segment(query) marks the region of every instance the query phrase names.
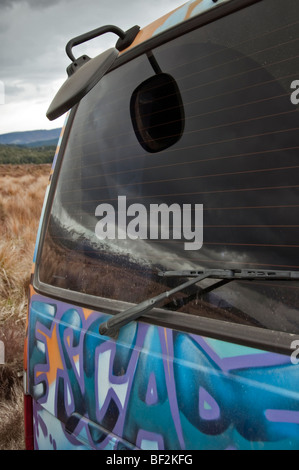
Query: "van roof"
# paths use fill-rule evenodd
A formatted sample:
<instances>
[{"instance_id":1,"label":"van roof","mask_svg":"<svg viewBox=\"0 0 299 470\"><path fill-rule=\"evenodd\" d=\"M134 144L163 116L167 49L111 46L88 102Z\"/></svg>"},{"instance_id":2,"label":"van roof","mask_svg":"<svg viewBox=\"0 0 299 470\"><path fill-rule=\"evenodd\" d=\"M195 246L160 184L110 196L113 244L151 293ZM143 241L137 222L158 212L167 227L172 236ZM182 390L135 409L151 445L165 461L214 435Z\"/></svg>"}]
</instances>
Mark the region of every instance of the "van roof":
<instances>
[{"instance_id":1,"label":"van roof","mask_svg":"<svg viewBox=\"0 0 299 470\"><path fill-rule=\"evenodd\" d=\"M129 50L151 38L169 29L174 27L183 22L188 20L193 17L200 15L216 7L220 4L228 2L232 0L190 0L150 24L142 29L141 29L133 42L124 52Z\"/></svg>"},{"instance_id":2,"label":"van roof","mask_svg":"<svg viewBox=\"0 0 299 470\"><path fill-rule=\"evenodd\" d=\"M59 90L50 105L46 114L49 120L53 120L62 115L77 103L101 78L114 64L116 57L137 47L153 37L158 37L162 34L185 22L203 14L225 3L231 2L233 0L190 0L139 31L139 26L135 26L125 33L115 26L107 25L70 40L66 46L66 50L67 54L73 63L67 68L68 78ZM120 39L124 39L120 33L124 34L128 33L131 41L133 40L130 46L123 50L116 45L114 49L110 49L91 60L87 56L83 56L77 59L72 55L72 48L76 45L80 44L94 38L107 32L113 32L118 35ZM75 80L73 74L76 70Z\"/></svg>"}]
</instances>

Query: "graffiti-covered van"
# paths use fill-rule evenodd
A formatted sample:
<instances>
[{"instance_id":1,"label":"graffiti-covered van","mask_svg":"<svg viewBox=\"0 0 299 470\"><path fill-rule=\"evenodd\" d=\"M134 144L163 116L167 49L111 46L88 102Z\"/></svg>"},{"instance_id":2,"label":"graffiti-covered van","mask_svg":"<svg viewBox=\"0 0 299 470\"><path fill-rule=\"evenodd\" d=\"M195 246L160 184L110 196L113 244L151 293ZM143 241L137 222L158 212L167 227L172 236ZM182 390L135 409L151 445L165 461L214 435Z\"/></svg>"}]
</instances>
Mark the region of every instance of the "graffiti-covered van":
<instances>
[{"instance_id":1,"label":"graffiti-covered van","mask_svg":"<svg viewBox=\"0 0 299 470\"><path fill-rule=\"evenodd\" d=\"M70 61L65 81L46 112L50 121L67 114L52 166L38 233L31 280L24 356L25 436L27 449L151 450L258 450L299 449L299 109L299 75L298 66L299 10L296 0L192 0L141 30L136 24L126 31L110 24L70 39L65 48ZM76 46L106 33L115 34L115 46L93 58L76 55Z\"/></svg>"}]
</instances>

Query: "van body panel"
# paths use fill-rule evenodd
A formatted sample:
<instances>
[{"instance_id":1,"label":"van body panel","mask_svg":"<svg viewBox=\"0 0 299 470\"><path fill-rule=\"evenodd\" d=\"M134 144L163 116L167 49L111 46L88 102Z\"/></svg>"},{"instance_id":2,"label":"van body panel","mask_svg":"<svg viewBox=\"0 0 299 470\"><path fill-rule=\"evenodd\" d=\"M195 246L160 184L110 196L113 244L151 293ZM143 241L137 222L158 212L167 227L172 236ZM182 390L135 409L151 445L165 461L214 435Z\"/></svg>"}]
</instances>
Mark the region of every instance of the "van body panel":
<instances>
[{"instance_id":1,"label":"van body panel","mask_svg":"<svg viewBox=\"0 0 299 470\"><path fill-rule=\"evenodd\" d=\"M298 366L291 363L290 357L203 337L139 322L131 323L122 329L116 342L98 334L99 325L107 319L107 315L43 297L36 294L31 297L28 359L30 380L29 391L34 398L35 442L37 448L82 448L119 450L124 449L172 450L203 449L293 449L299 446L298 424L299 418Z\"/></svg>"},{"instance_id":2,"label":"van body panel","mask_svg":"<svg viewBox=\"0 0 299 470\"><path fill-rule=\"evenodd\" d=\"M160 279L157 270L221 267L248 267L299 270L297 259L299 228L296 221L299 214L298 193L298 112L291 100L291 83L296 78L298 57L294 48L298 34L295 1L248 1L244 10L238 0L208 1L189 2L141 31L130 48L127 61L125 50L113 69L67 116L53 162L37 237L30 289L24 356L26 375L25 392L33 397L34 444L36 449L175 450L215 449L260 450L299 450L298 350L291 354L298 344L298 283L233 282L201 297L199 287L174 299L170 304L122 327L116 339L99 334L99 326L117 313L175 285L177 281ZM202 204L203 210L203 247L197 251L187 250L172 230L173 239L132 239L119 230L119 240L96 240L96 212L102 202L113 204L116 215L122 212L115 207L118 196L136 204L143 203L150 217L152 206L147 203ZM161 74L165 83L173 79L178 86L172 88L176 101L166 101L166 106L181 111L170 115L170 123L181 121L175 131L154 118L160 113L164 97L155 92L148 98ZM234 12L205 22L175 36L175 30L212 9L215 15L229 4ZM165 35L165 43L151 43L151 39ZM190 223L187 246L194 226ZM154 117L147 127L146 115ZM155 128L162 134L155 140ZM140 228L135 220L135 235Z\"/></svg>"},{"instance_id":3,"label":"van body panel","mask_svg":"<svg viewBox=\"0 0 299 470\"><path fill-rule=\"evenodd\" d=\"M191 0L158 19L144 28L142 28L131 46L121 53L127 52L130 48L131 49L155 36L164 32L171 28L173 28L189 19L207 12L221 4L231 2L231 0L218 0L216 3L209 0Z\"/></svg>"}]
</instances>

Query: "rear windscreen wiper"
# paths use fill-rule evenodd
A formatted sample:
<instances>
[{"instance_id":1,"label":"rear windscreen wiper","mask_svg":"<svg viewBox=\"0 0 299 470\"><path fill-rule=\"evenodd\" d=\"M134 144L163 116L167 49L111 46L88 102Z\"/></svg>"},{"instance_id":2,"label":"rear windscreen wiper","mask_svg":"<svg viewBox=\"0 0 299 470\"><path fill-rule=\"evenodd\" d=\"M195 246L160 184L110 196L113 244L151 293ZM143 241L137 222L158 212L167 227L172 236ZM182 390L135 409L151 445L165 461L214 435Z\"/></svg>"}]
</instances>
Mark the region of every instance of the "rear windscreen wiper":
<instances>
[{"instance_id":1,"label":"rear windscreen wiper","mask_svg":"<svg viewBox=\"0 0 299 470\"><path fill-rule=\"evenodd\" d=\"M209 273L208 277L216 279L245 280L299 280L299 271L277 270L268 270L246 269L211 269L207 270L192 270L172 271L158 272L159 276L166 277L196 277L201 275L205 273Z\"/></svg>"},{"instance_id":2,"label":"rear windscreen wiper","mask_svg":"<svg viewBox=\"0 0 299 470\"><path fill-rule=\"evenodd\" d=\"M100 335L115 336L121 327L134 320L151 310L176 293L181 291L207 278L214 279L222 280L209 287L202 290L201 293L202 294L234 280L263 280L268 281L273 280L299 280L299 271L285 271L265 270L243 269L239 270L235 269L230 270L226 269L212 269L208 270L172 271L158 272L161 277L192 277L192 279L183 283L172 289L164 292L140 303L121 312L100 325L99 329Z\"/></svg>"},{"instance_id":3,"label":"rear windscreen wiper","mask_svg":"<svg viewBox=\"0 0 299 470\"><path fill-rule=\"evenodd\" d=\"M188 287L193 285L202 280L209 277L209 271L206 271L194 278L168 291L166 291L156 296L144 301L117 314L116 315L100 325L99 330L100 334L110 336L114 336L121 327L143 315L145 313L151 310L155 307L161 304L164 300L168 298L174 294Z\"/></svg>"}]
</instances>

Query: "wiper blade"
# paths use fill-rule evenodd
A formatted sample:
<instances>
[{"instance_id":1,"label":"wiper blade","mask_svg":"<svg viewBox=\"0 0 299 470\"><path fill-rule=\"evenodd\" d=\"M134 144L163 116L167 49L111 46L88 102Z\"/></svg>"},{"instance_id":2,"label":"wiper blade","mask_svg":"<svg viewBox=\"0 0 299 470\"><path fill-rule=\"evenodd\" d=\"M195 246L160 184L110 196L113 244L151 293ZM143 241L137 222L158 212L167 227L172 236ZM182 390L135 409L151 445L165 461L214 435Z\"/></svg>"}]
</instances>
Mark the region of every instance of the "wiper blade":
<instances>
[{"instance_id":1,"label":"wiper blade","mask_svg":"<svg viewBox=\"0 0 299 470\"><path fill-rule=\"evenodd\" d=\"M171 271L159 272L158 274L163 277L196 277L204 273L209 273L208 277L215 279L242 280L299 280L299 271L271 270L242 269L231 269L233 270L225 269L211 269L209 270L193 270Z\"/></svg>"},{"instance_id":2,"label":"wiper blade","mask_svg":"<svg viewBox=\"0 0 299 470\"><path fill-rule=\"evenodd\" d=\"M183 283L172 289L142 302L119 313L100 325L99 330L100 334L114 337L120 328L130 322L138 318L151 310L176 293L181 291L207 278L214 279L219 279L223 280L214 284L214 285L202 290L203 294L233 280L299 280L299 271L285 271L265 270L243 269L239 270L235 269L230 270L222 269L211 269L209 270L171 271L159 272L159 275L165 277L192 277L192 279Z\"/></svg>"}]
</instances>

